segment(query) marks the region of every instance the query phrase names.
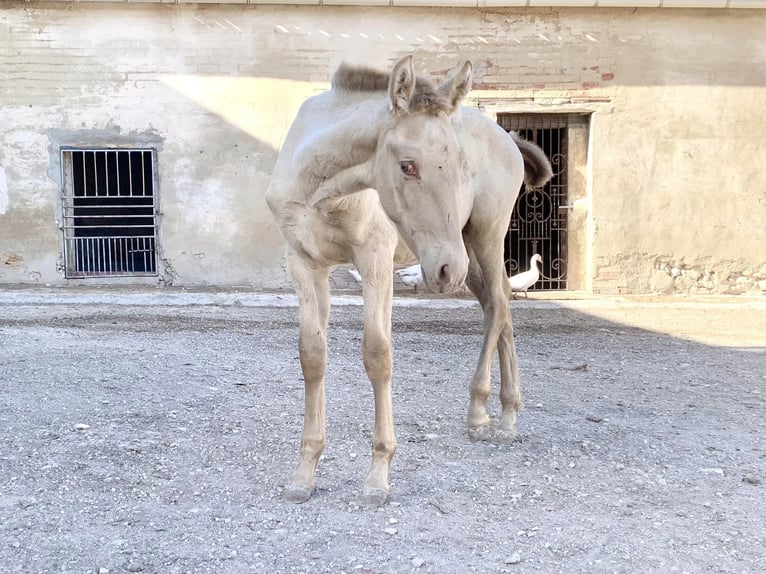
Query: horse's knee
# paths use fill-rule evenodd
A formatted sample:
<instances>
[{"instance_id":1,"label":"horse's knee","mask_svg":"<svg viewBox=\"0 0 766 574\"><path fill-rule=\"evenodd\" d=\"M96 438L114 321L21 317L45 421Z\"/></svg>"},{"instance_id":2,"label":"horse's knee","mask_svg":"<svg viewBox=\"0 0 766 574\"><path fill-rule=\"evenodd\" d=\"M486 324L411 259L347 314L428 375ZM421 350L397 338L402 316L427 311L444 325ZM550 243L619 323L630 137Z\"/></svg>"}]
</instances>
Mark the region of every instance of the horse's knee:
<instances>
[{"instance_id":1,"label":"horse's knee","mask_svg":"<svg viewBox=\"0 0 766 574\"><path fill-rule=\"evenodd\" d=\"M381 377L385 380L390 380L392 368L392 358L391 345L389 339L382 335L365 334L363 341L363 356L364 366L369 376Z\"/></svg>"},{"instance_id":2,"label":"horse's knee","mask_svg":"<svg viewBox=\"0 0 766 574\"><path fill-rule=\"evenodd\" d=\"M310 382L319 377L323 376L326 368L327 358L327 348L325 335L320 331L316 330L309 333L305 332L301 333L299 345L300 362L306 381Z\"/></svg>"}]
</instances>

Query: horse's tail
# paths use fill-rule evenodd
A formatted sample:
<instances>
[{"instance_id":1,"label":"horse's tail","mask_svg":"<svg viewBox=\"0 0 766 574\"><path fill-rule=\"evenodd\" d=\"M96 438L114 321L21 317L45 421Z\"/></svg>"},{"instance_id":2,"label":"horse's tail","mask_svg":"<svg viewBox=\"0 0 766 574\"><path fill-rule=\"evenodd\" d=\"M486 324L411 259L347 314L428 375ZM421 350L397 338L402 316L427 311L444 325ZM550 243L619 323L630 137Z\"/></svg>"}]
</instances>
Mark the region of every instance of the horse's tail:
<instances>
[{"instance_id":1,"label":"horse's tail","mask_svg":"<svg viewBox=\"0 0 766 574\"><path fill-rule=\"evenodd\" d=\"M552 171L550 162L541 148L534 144L522 138L514 132L510 132L511 136L521 152L524 162L524 168L525 174L524 181L528 187L538 187L543 185L551 179L552 175Z\"/></svg>"}]
</instances>

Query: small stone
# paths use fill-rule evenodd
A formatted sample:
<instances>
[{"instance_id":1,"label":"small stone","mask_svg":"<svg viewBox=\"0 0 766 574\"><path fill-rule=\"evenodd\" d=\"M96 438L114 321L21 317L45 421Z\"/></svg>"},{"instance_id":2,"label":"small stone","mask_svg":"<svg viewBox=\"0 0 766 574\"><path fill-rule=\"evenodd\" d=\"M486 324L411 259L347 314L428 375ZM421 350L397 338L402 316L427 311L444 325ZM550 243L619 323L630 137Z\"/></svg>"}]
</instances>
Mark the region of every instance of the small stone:
<instances>
[{"instance_id":1,"label":"small stone","mask_svg":"<svg viewBox=\"0 0 766 574\"><path fill-rule=\"evenodd\" d=\"M392 524L397 524L399 522L398 519L394 518L390 518L388 521L388 523L394 525Z\"/></svg>"},{"instance_id":2,"label":"small stone","mask_svg":"<svg viewBox=\"0 0 766 574\"><path fill-rule=\"evenodd\" d=\"M107 568L101 567L98 570L98 574L109 574L110 572L111 571Z\"/></svg>"},{"instance_id":3,"label":"small stone","mask_svg":"<svg viewBox=\"0 0 766 574\"><path fill-rule=\"evenodd\" d=\"M742 481L748 484L754 485L758 485L761 484L761 480L756 477L747 475L742 477Z\"/></svg>"},{"instance_id":4,"label":"small stone","mask_svg":"<svg viewBox=\"0 0 766 574\"><path fill-rule=\"evenodd\" d=\"M521 562L521 556L519 552L514 552L513 554L505 559L505 564L517 564Z\"/></svg>"},{"instance_id":5,"label":"small stone","mask_svg":"<svg viewBox=\"0 0 766 574\"><path fill-rule=\"evenodd\" d=\"M137 563L130 563L127 567L127 571L130 572L140 572L144 570L143 566Z\"/></svg>"},{"instance_id":6,"label":"small stone","mask_svg":"<svg viewBox=\"0 0 766 574\"><path fill-rule=\"evenodd\" d=\"M397 529L392 527L388 527L383 530L384 533L390 536L393 536L397 534Z\"/></svg>"},{"instance_id":7,"label":"small stone","mask_svg":"<svg viewBox=\"0 0 766 574\"><path fill-rule=\"evenodd\" d=\"M79 423L75 425L74 429L80 431L88 430L90 427L91 426L83 423Z\"/></svg>"},{"instance_id":8,"label":"small stone","mask_svg":"<svg viewBox=\"0 0 766 574\"><path fill-rule=\"evenodd\" d=\"M699 471L700 472L704 474L712 474L723 475L724 473L723 469L719 468L700 468Z\"/></svg>"},{"instance_id":9,"label":"small stone","mask_svg":"<svg viewBox=\"0 0 766 574\"><path fill-rule=\"evenodd\" d=\"M425 564L425 560L422 558L418 557L414 557L413 559L412 557L411 563L413 567L418 568Z\"/></svg>"},{"instance_id":10,"label":"small stone","mask_svg":"<svg viewBox=\"0 0 766 574\"><path fill-rule=\"evenodd\" d=\"M586 420L591 422L598 423L602 422L603 418L599 416L590 414L589 414L585 416Z\"/></svg>"}]
</instances>

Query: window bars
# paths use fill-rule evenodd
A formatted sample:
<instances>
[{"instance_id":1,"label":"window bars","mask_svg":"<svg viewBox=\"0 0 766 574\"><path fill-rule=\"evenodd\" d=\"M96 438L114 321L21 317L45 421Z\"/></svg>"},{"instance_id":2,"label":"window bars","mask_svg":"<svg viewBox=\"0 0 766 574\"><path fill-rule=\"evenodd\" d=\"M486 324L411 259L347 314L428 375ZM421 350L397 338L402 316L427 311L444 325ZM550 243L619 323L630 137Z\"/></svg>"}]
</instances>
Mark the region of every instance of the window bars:
<instances>
[{"instance_id":1,"label":"window bars","mask_svg":"<svg viewBox=\"0 0 766 574\"><path fill-rule=\"evenodd\" d=\"M157 241L155 177L155 156L153 150L141 149L62 149L62 164L64 172L64 182L62 199L64 243L65 275L70 278L132 276L157 276Z\"/></svg>"}]
</instances>

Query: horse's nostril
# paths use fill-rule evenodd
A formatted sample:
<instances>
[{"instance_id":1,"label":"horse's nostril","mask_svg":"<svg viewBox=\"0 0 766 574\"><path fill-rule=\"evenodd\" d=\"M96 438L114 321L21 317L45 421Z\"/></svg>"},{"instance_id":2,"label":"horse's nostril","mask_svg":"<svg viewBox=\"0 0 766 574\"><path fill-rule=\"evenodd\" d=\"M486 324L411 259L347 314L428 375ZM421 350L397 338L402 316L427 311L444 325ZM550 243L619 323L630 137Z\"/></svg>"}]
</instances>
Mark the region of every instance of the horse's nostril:
<instances>
[{"instance_id":1,"label":"horse's nostril","mask_svg":"<svg viewBox=\"0 0 766 574\"><path fill-rule=\"evenodd\" d=\"M449 283L451 278L450 269L448 264L444 264L439 271L438 279L440 283L445 284Z\"/></svg>"}]
</instances>

